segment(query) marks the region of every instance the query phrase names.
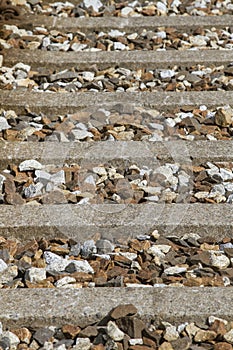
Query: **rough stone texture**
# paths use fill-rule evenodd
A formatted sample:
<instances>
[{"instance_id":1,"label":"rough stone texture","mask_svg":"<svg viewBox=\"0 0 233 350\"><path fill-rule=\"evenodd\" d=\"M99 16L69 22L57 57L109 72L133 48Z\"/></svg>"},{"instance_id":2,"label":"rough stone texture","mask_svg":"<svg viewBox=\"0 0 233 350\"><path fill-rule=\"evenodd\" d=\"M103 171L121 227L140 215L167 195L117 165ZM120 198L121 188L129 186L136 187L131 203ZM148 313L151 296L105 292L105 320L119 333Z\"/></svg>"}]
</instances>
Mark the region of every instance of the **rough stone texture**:
<instances>
[{"instance_id":1,"label":"rough stone texture","mask_svg":"<svg viewBox=\"0 0 233 350\"><path fill-rule=\"evenodd\" d=\"M85 33L91 30L95 30L104 31L112 29L118 29L124 27L124 31L133 31L137 32L138 29L142 27L148 30L152 30L163 26L180 28L184 29L192 28L192 29L201 27L210 28L214 26L216 28L230 26L232 25L232 17L227 15L222 16L200 17L196 16L192 18L191 16L185 17L185 16L165 17L161 16L157 17L155 22L154 17L147 17L145 22L145 18L124 18L110 17L112 18L105 17L103 22L100 18L72 18L72 22L69 18L61 18L57 17L55 22L52 17L39 16L41 15L33 16L29 15L24 17L24 23L31 23L33 19L34 27L39 26L43 23L45 27L49 29L53 28L59 30L66 28L67 31L76 31L80 30Z\"/></svg>"},{"instance_id":2,"label":"rough stone texture","mask_svg":"<svg viewBox=\"0 0 233 350\"><path fill-rule=\"evenodd\" d=\"M172 61L173 66L177 64L182 67L198 64L205 64L205 63L218 65L231 63L232 59L232 55L230 50L223 50L216 51L214 55L211 51L204 50L192 51L185 50L183 51L168 51L162 52L164 51L138 51L140 52L133 51L129 52L125 51L121 52L116 51L92 52L92 55L88 52L79 52L78 68L81 70L88 70L90 66L94 64L101 69L105 69L117 62L118 66L125 68L136 69L139 67L146 67L156 65L156 68L162 68L164 69L170 66ZM4 52L4 64L8 66L14 65L18 62L23 62L31 66L32 69L39 67L44 63L46 63L46 69L53 68L53 69L66 66L67 68L77 67L77 53L73 52L56 52L56 60L54 63L54 57L50 52L41 50L36 51L11 49Z\"/></svg>"},{"instance_id":3,"label":"rough stone texture","mask_svg":"<svg viewBox=\"0 0 233 350\"><path fill-rule=\"evenodd\" d=\"M233 212L231 206L227 204L213 204L209 205L203 204L176 204L145 204L139 207L132 205L101 205L83 206L61 205L37 206L18 206L12 207L5 205L1 205L0 218L0 234L10 234L22 240L29 240L32 235L37 239L46 236L51 239L57 237L67 237L72 238L80 242L84 242L97 232L117 238L123 238L134 237L141 234L148 234L149 230L158 229L160 234L167 235L175 234L180 237L187 233L197 233L203 237L208 236L216 237L219 241L227 236L232 237L233 231ZM30 217L30 225L28 222L28 217ZM11 217L10 221L7 219Z\"/></svg>"},{"instance_id":4,"label":"rough stone texture","mask_svg":"<svg viewBox=\"0 0 233 350\"><path fill-rule=\"evenodd\" d=\"M29 106L30 110L39 113L39 112L55 114L70 113L76 113L78 109L89 107L90 105L94 105L103 107L119 103L123 105L130 106L131 103L137 106L143 105L145 107L147 106L151 108L161 108L163 112L182 105L195 106L205 105L210 107L219 106L219 101L221 101L221 105L227 105L232 101L233 91L220 91L182 92L137 92L137 94L131 92L105 93L83 93L77 97L77 93L69 93L63 94L61 99L59 94L55 95L51 98L50 94L43 94L43 98L40 93L34 92L6 91L2 90L0 97L0 104L7 110L13 109L17 113L25 113L25 103Z\"/></svg>"}]
</instances>

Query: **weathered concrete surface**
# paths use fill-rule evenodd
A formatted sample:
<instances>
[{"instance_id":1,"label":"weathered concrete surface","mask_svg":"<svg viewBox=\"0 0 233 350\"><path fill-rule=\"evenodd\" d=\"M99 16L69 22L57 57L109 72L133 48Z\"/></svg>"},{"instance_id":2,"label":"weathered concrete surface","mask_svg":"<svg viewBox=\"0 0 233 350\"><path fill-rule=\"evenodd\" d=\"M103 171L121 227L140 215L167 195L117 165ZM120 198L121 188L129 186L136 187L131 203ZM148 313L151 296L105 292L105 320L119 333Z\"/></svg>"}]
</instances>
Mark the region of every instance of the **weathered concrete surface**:
<instances>
[{"instance_id":1,"label":"weathered concrete surface","mask_svg":"<svg viewBox=\"0 0 233 350\"><path fill-rule=\"evenodd\" d=\"M182 322L205 322L207 317L212 315L230 320L232 320L233 299L232 298L233 288L208 287L202 288L182 288L166 287L164 288L117 288L69 289L64 290L54 289L38 289L0 290L0 321L7 327L27 326L34 327L39 327L47 325L59 326L69 323L85 326L90 322L97 322L104 316L114 307L120 304L124 304L133 303L138 309L138 313L144 320L155 319L156 323L162 320L178 324Z\"/></svg>"},{"instance_id":2,"label":"weathered concrete surface","mask_svg":"<svg viewBox=\"0 0 233 350\"><path fill-rule=\"evenodd\" d=\"M213 50L177 51L170 50L164 51L127 51L79 52L54 52L39 50L31 50L9 49L2 52L4 57L3 62L3 66L11 66L19 62L30 65L32 69L40 68L40 72L48 72L49 69L66 69L74 67L79 70L89 70L92 65L102 70L112 67L122 67L131 69L148 68L154 69L163 68L171 68L177 65L182 68L184 68L198 64L204 64L208 66L212 65L226 65L232 62L232 54L231 50L215 50L213 54Z\"/></svg>"},{"instance_id":3,"label":"weathered concrete surface","mask_svg":"<svg viewBox=\"0 0 233 350\"><path fill-rule=\"evenodd\" d=\"M216 28L231 26L233 22L233 16L229 15L221 16L210 16L206 17L196 16L169 16L135 17L124 18L114 17L108 17L100 18L102 17L93 18L95 17L85 18L65 18L48 16L38 15L37 16L29 15L24 17L19 26L25 28L25 26L30 28L44 25L48 29L64 30L71 32L75 32L80 31L85 33L96 30L101 31L105 31L113 29L121 30L127 32L137 32L141 29L151 30L155 31L160 27L173 27L184 30L189 31L200 27L209 28L215 27Z\"/></svg>"},{"instance_id":4,"label":"weathered concrete surface","mask_svg":"<svg viewBox=\"0 0 233 350\"><path fill-rule=\"evenodd\" d=\"M176 141L152 142L128 141L119 141L113 142L111 141L87 142L78 143L74 142L66 143L44 142L8 142L6 141L0 142L1 151L0 156L0 167L3 168L11 163L18 164L24 160L33 158L41 162L42 165L49 164L64 165L64 163L78 163L82 168L87 169L97 166L104 162L114 165L128 165L134 163L141 166L145 165L154 168L166 162L170 162L184 164L201 164L202 162L211 161L215 162L222 161L233 161L233 144L231 140L227 141L192 141L174 140Z\"/></svg>"},{"instance_id":5,"label":"weathered concrete surface","mask_svg":"<svg viewBox=\"0 0 233 350\"><path fill-rule=\"evenodd\" d=\"M23 89L22 91L7 91L1 90L0 99L0 104L1 108L12 109L19 113L25 112L25 107L28 106L32 112L38 113L41 112L51 114L73 113L82 109L93 111L93 106L97 109L101 107L106 108L110 108L116 105L120 105L122 109L122 113L133 112L133 108L140 106L154 108L163 111L171 110L176 107L189 106L198 107L203 104L209 107L223 106L227 104L233 105L233 91L220 91L180 92L140 92L96 93L92 92L82 93L58 93L54 94L48 93L28 92Z\"/></svg>"},{"instance_id":6,"label":"weathered concrete surface","mask_svg":"<svg viewBox=\"0 0 233 350\"><path fill-rule=\"evenodd\" d=\"M100 233L102 237L115 241L122 238L127 240L139 234L147 234L154 229L158 229L160 233L166 236L170 236L174 234L179 237L187 233L194 232L204 237L209 236L215 237L219 241L225 237L229 237L233 238L233 214L232 205L228 204L169 204L162 203L158 204L124 205L119 204L91 205L46 205L40 206L30 205L18 206L0 205L0 234L9 237L15 237L23 240L38 239L42 237L51 238L58 237L63 237L72 238L79 241L83 241L89 239L96 233Z\"/></svg>"}]
</instances>

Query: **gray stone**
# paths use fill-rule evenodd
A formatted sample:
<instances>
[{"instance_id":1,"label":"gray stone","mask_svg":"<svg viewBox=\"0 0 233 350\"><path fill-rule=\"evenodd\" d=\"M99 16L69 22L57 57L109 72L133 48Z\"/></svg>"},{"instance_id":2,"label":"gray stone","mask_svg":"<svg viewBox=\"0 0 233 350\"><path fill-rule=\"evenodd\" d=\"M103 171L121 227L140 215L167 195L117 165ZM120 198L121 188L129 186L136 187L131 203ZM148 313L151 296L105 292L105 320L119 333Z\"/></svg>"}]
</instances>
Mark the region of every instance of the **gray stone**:
<instances>
[{"instance_id":1,"label":"gray stone","mask_svg":"<svg viewBox=\"0 0 233 350\"><path fill-rule=\"evenodd\" d=\"M115 341L119 341L123 340L124 336L124 332L121 331L118 327L115 322L111 321L109 321L107 325L107 333L109 337Z\"/></svg>"},{"instance_id":2,"label":"gray stone","mask_svg":"<svg viewBox=\"0 0 233 350\"><path fill-rule=\"evenodd\" d=\"M187 271L187 267L172 266L172 267L167 268L164 270L164 274L167 275L174 275L183 273Z\"/></svg>"},{"instance_id":3,"label":"gray stone","mask_svg":"<svg viewBox=\"0 0 233 350\"><path fill-rule=\"evenodd\" d=\"M8 266L5 262L4 260L0 259L0 273L6 270Z\"/></svg>"},{"instance_id":4,"label":"gray stone","mask_svg":"<svg viewBox=\"0 0 233 350\"><path fill-rule=\"evenodd\" d=\"M35 281L35 283L43 281L45 278L46 280L46 269L44 268L40 268L32 267L26 271L25 278L31 282L34 283Z\"/></svg>"},{"instance_id":5,"label":"gray stone","mask_svg":"<svg viewBox=\"0 0 233 350\"><path fill-rule=\"evenodd\" d=\"M47 172L42 170L36 170L35 173L35 182L40 182L44 185L46 185L50 180L51 176L52 175Z\"/></svg>"},{"instance_id":6,"label":"gray stone","mask_svg":"<svg viewBox=\"0 0 233 350\"><path fill-rule=\"evenodd\" d=\"M91 349L91 343L89 338L77 338L76 340L76 344L71 348L74 350L87 350Z\"/></svg>"},{"instance_id":7,"label":"gray stone","mask_svg":"<svg viewBox=\"0 0 233 350\"><path fill-rule=\"evenodd\" d=\"M231 180L233 179L233 175L232 171L228 169L220 168L220 175L223 181Z\"/></svg>"},{"instance_id":8,"label":"gray stone","mask_svg":"<svg viewBox=\"0 0 233 350\"><path fill-rule=\"evenodd\" d=\"M79 256L79 255L81 251L81 244L79 243L76 244L71 246L70 253L69 255L72 255L76 257Z\"/></svg>"},{"instance_id":9,"label":"gray stone","mask_svg":"<svg viewBox=\"0 0 233 350\"><path fill-rule=\"evenodd\" d=\"M46 328L39 328L35 333L33 337L39 344L43 346L45 342L49 341L50 338L54 335L54 331L50 330L52 329Z\"/></svg>"},{"instance_id":10,"label":"gray stone","mask_svg":"<svg viewBox=\"0 0 233 350\"><path fill-rule=\"evenodd\" d=\"M2 336L8 338L10 343L10 348L11 350L15 350L17 349L17 345L20 343L20 339L13 333L9 331L6 331L2 333Z\"/></svg>"},{"instance_id":11,"label":"gray stone","mask_svg":"<svg viewBox=\"0 0 233 350\"><path fill-rule=\"evenodd\" d=\"M71 134L72 137L76 140L82 140L88 137L92 138L94 135L90 132L86 130L73 129L70 134Z\"/></svg>"},{"instance_id":12,"label":"gray stone","mask_svg":"<svg viewBox=\"0 0 233 350\"><path fill-rule=\"evenodd\" d=\"M8 283L9 282L13 280L18 274L18 267L15 265L11 265L7 267L8 268L4 270L4 271L0 273L0 284Z\"/></svg>"},{"instance_id":13,"label":"gray stone","mask_svg":"<svg viewBox=\"0 0 233 350\"><path fill-rule=\"evenodd\" d=\"M5 130L11 128L11 127L8 123L6 118L2 117L0 117L0 131Z\"/></svg>"},{"instance_id":14,"label":"gray stone","mask_svg":"<svg viewBox=\"0 0 233 350\"><path fill-rule=\"evenodd\" d=\"M41 191L43 187L43 184L41 183L37 183L35 184L30 184L28 187L24 187L23 189L23 193L26 198L32 198L43 194L42 193Z\"/></svg>"},{"instance_id":15,"label":"gray stone","mask_svg":"<svg viewBox=\"0 0 233 350\"><path fill-rule=\"evenodd\" d=\"M66 267L71 263L71 260L68 260L61 257L51 252L45 251L44 253L44 257L47 264L46 269L49 272L60 272L65 271Z\"/></svg>"},{"instance_id":16,"label":"gray stone","mask_svg":"<svg viewBox=\"0 0 233 350\"><path fill-rule=\"evenodd\" d=\"M101 240L97 240L96 245L97 250L97 254L106 254L111 253L114 249L114 244L112 244L109 240L103 239L99 239Z\"/></svg>"},{"instance_id":17,"label":"gray stone","mask_svg":"<svg viewBox=\"0 0 233 350\"><path fill-rule=\"evenodd\" d=\"M22 171L39 170L43 168L42 164L37 161L33 159L29 159L24 161L19 164L19 170Z\"/></svg>"},{"instance_id":18,"label":"gray stone","mask_svg":"<svg viewBox=\"0 0 233 350\"><path fill-rule=\"evenodd\" d=\"M65 174L64 170L60 170L60 171L52 175L51 176L51 182L55 183L53 184L57 186L65 183Z\"/></svg>"},{"instance_id":19,"label":"gray stone","mask_svg":"<svg viewBox=\"0 0 233 350\"><path fill-rule=\"evenodd\" d=\"M94 240L89 240L85 241L81 247L81 254L83 258L87 258L91 256L92 254L96 254L97 252L97 250Z\"/></svg>"},{"instance_id":20,"label":"gray stone","mask_svg":"<svg viewBox=\"0 0 233 350\"><path fill-rule=\"evenodd\" d=\"M72 262L68 264L65 270L70 273L77 272L94 273L94 271L93 269L88 262L89 261L83 260L68 260L68 262Z\"/></svg>"}]
</instances>

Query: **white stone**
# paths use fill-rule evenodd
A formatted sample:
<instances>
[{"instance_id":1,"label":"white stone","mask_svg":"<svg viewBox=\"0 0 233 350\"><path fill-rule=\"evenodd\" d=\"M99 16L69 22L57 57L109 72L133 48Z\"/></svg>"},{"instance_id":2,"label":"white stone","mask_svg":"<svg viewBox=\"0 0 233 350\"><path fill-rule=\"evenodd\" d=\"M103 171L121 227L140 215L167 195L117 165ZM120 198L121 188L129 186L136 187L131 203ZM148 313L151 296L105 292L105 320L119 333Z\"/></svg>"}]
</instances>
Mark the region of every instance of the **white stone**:
<instances>
[{"instance_id":1,"label":"white stone","mask_svg":"<svg viewBox=\"0 0 233 350\"><path fill-rule=\"evenodd\" d=\"M157 9L161 12L165 14L167 12L167 8L166 4L162 3L164 2L158 1L156 5L157 5Z\"/></svg>"},{"instance_id":2,"label":"white stone","mask_svg":"<svg viewBox=\"0 0 233 350\"><path fill-rule=\"evenodd\" d=\"M46 185L50 180L51 176L52 175L47 172L42 170L36 170L35 173L35 182L40 182L44 184L42 185Z\"/></svg>"},{"instance_id":3,"label":"white stone","mask_svg":"<svg viewBox=\"0 0 233 350\"><path fill-rule=\"evenodd\" d=\"M16 265L12 265L10 266L2 272L1 271L0 278L0 284L8 283L9 282L13 280L18 274L18 267Z\"/></svg>"},{"instance_id":4,"label":"white stone","mask_svg":"<svg viewBox=\"0 0 233 350\"><path fill-rule=\"evenodd\" d=\"M191 36L189 37L190 43L194 46L206 46L207 44L208 38L204 36L200 35L195 35L197 36Z\"/></svg>"},{"instance_id":5,"label":"white stone","mask_svg":"<svg viewBox=\"0 0 233 350\"><path fill-rule=\"evenodd\" d=\"M226 255L219 251L210 251L210 253L211 265L218 268L222 270L223 269L227 268L230 264L230 260Z\"/></svg>"},{"instance_id":6,"label":"white stone","mask_svg":"<svg viewBox=\"0 0 233 350\"><path fill-rule=\"evenodd\" d=\"M73 43L71 46L71 49L76 52L84 50L87 46L86 44Z\"/></svg>"},{"instance_id":7,"label":"white stone","mask_svg":"<svg viewBox=\"0 0 233 350\"><path fill-rule=\"evenodd\" d=\"M90 132L86 130L73 129L71 132L71 135L77 140L82 140L88 137L93 138L94 135Z\"/></svg>"},{"instance_id":8,"label":"white stone","mask_svg":"<svg viewBox=\"0 0 233 350\"><path fill-rule=\"evenodd\" d=\"M92 6L93 10L96 12L100 11L99 10L103 5L101 1L99 0L85 0L83 1L86 8L88 8Z\"/></svg>"},{"instance_id":9,"label":"white stone","mask_svg":"<svg viewBox=\"0 0 233 350\"><path fill-rule=\"evenodd\" d=\"M170 251L171 247L172 246L168 245L163 244L165 245L159 244L157 245L155 245L159 250L166 254L167 253Z\"/></svg>"},{"instance_id":10,"label":"white stone","mask_svg":"<svg viewBox=\"0 0 233 350\"><path fill-rule=\"evenodd\" d=\"M119 341L123 340L124 336L124 332L121 331L115 323L116 322L110 321L109 321L107 325L107 333L109 337L115 341Z\"/></svg>"},{"instance_id":11,"label":"white stone","mask_svg":"<svg viewBox=\"0 0 233 350\"><path fill-rule=\"evenodd\" d=\"M91 343L89 338L78 338L77 337L75 346L72 347L73 350L90 350L91 348Z\"/></svg>"},{"instance_id":12,"label":"white stone","mask_svg":"<svg viewBox=\"0 0 233 350\"><path fill-rule=\"evenodd\" d=\"M91 266L88 262L89 261L83 260L67 260L68 262L67 269L68 267L68 265L72 264L72 268L76 271L74 272L82 272L89 273L93 274L94 272L93 268Z\"/></svg>"},{"instance_id":13,"label":"white stone","mask_svg":"<svg viewBox=\"0 0 233 350\"><path fill-rule=\"evenodd\" d=\"M161 80L162 79L171 78L177 73L173 70L167 69L169 70L162 70L160 73Z\"/></svg>"},{"instance_id":14,"label":"white stone","mask_svg":"<svg viewBox=\"0 0 233 350\"><path fill-rule=\"evenodd\" d=\"M58 288L63 287L63 286L71 283L75 283L76 281L77 280L73 277L69 276L66 276L58 280L55 284L56 287Z\"/></svg>"},{"instance_id":15,"label":"white stone","mask_svg":"<svg viewBox=\"0 0 233 350\"><path fill-rule=\"evenodd\" d=\"M228 322L227 320L213 316L212 314L210 317L209 315L208 321L211 326L216 320L221 322L225 324L227 327Z\"/></svg>"},{"instance_id":16,"label":"white stone","mask_svg":"<svg viewBox=\"0 0 233 350\"><path fill-rule=\"evenodd\" d=\"M114 44L114 50L125 50L126 49L126 45L120 42L114 42L113 46Z\"/></svg>"},{"instance_id":17,"label":"white stone","mask_svg":"<svg viewBox=\"0 0 233 350\"><path fill-rule=\"evenodd\" d=\"M133 339L129 339L129 344L133 346L134 345L143 345L143 339L141 338L131 338Z\"/></svg>"},{"instance_id":18,"label":"white stone","mask_svg":"<svg viewBox=\"0 0 233 350\"><path fill-rule=\"evenodd\" d=\"M123 256L132 261L136 259L137 259L137 254L136 253L124 252L123 252L118 253L122 256Z\"/></svg>"},{"instance_id":19,"label":"white stone","mask_svg":"<svg viewBox=\"0 0 233 350\"><path fill-rule=\"evenodd\" d=\"M196 193L195 194L194 196L198 199L203 199L208 197L209 193L210 192L204 191L200 191Z\"/></svg>"},{"instance_id":20,"label":"white stone","mask_svg":"<svg viewBox=\"0 0 233 350\"><path fill-rule=\"evenodd\" d=\"M65 174L64 170L60 170L60 171L52 175L51 176L50 180L51 180L52 183L53 181L54 185L56 185L57 186L65 183Z\"/></svg>"},{"instance_id":21,"label":"white stone","mask_svg":"<svg viewBox=\"0 0 233 350\"><path fill-rule=\"evenodd\" d=\"M16 64L13 68L15 70L20 69L18 70L22 70L28 73L30 71L31 67L28 65L24 64L20 62Z\"/></svg>"},{"instance_id":22,"label":"white stone","mask_svg":"<svg viewBox=\"0 0 233 350\"><path fill-rule=\"evenodd\" d=\"M93 81L93 80L95 76L95 75L94 73L89 71L86 71L82 73L83 79L89 82Z\"/></svg>"},{"instance_id":23,"label":"white stone","mask_svg":"<svg viewBox=\"0 0 233 350\"><path fill-rule=\"evenodd\" d=\"M26 271L26 273L25 278L29 280L30 282L35 283L43 281L45 278L46 280L46 269L44 268L40 268L32 267Z\"/></svg>"},{"instance_id":24,"label":"white stone","mask_svg":"<svg viewBox=\"0 0 233 350\"><path fill-rule=\"evenodd\" d=\"M0 273L6 270L8 266L3 259L0 259Z\"/></svg>"},{"instance_id":25,"label":"white stone","mask_svg":"<svg viewBox=\"0 0 233 350\"><path fill-rule=\"evenodd\" d=\"M187 267L172 266L172 267L167 268L164 270L164 274L167 275L174 275L183 273L187 271Z\"/></svg>"},{"instance_id":26,"label":"white stone","mask_svg":"<svg viewBox=\"0 0 233 350\"><path fill-rule=\"evenodd\" d=\"M150 247L147 251L147 253L154 256L155 257L164 258L165 256L165 254L161 251L162 250L157 247L159 246L154 245Z\"/></svg>"},{"instance_id":27,"label":"white stone","mask_svg":"<svg viewBox=\"0 0 233 350\"><path fill-rule=\"evenodd\" d=\"M109 32L109 36L113 38L121 36L124 36L125 34L125 32L122 32L118 30L113 30L113 29Z\"/></svg>"},{"instance_id":28,"label":"white stone","mask_svg":"<svg viewBox=\"0 0 233 350\"><path fill-rule=\"evenodd\" d=\"M232 329L223 336L224 338L228 343L233 344L233 329Z\"/></svg>"},{"instance_id":29,"label":"white stone","mask_svg":"<svg viewBox=\"0 0 233 350\"><path fill-rule=\"evenodd\" d=\"M170 342L170 341L174 341L179 338L179 334L178 331L177 331L175 326L173 326L170 324L166 322L163 322L163 324L165 327L164 339Z\"/></svg>"},{"instance_id":30,"label":"white stone","mask_svg":"<svg viewBox=\"0 0 233 350\"><path fill-rule=\"evenodd\" d=\"M233 175L232 171L227 169L221 168L220 169L220 175L223 181L231 180L233 179Z\"/></svg>"},{"instance_id":31,"label":"white stone","mask_svg":"<svg viewBox=\"0 0 233 350\"><path fill-rule=\"evenodd\" d=\"M213 186L208 196L210 198L214 198L220 195L224 196L225 194L225 189L223 184L217 184Z\"/></svg>"},{"instance_id":32,"label":"white stone","mask_svg":"<svg viewBox=\"0 0 233 350\"><path fill-rule=\"evenodd\" d=\"M5 130L11 128L11 127L8 123L6 118L2 117L0 117L0 131Z\"/></svg>"},{"instance_id":33,"label":"white stone","mask_svg":"<svg viewBox=\"0 0 233 350\"><path fill-rule=\"evenodd\" d=\"M121 10L121 13L122 17L127 17L133 10L133 8L126 6L127 7L123 7Z\"/></svg>"},{"instance_id":34,"label":"white stone","mask_svg":"<svg viewBox=\"0 0 233 350\"><path fill-rule=\"evenodd\" d=\"M106 171L105 167L93 167L93 172L101 176L107 175L107 171ZM116 172L115 168L114 170L114 172L115 170L114 175ZM110 168L109 171L111 170Z\"/></svg>"},{"instance_id":35,"label":"white stone","mask_svg":"<svg viewBox=\"0 0 233 350\"><path fill-rule=\"evenodd\" d=\"M47 271L56 272L60 272L65 271L65 269L71 262L71 260L68 260L61 257L51 252L45 251L44 253L44 257L47 264L46 269Z\"/></svg>"},{"instance_id":36,"label":"white stone","mask_svg":"<svg viewBox=\"0 0 233 350\"><path fill-rule=\"evenodd\" d=\"M33 159L29 159L24 161L19 164L19 170L22 171L39 170L43 168L42 164L37 161Z\"/></svg>"},{"instance_id":37,"label":"white stone","mask_svg":"<svg viewBox=\"0 0 233 350\"><path fill-rule=\"evenodd\" d=\"M20 339L13 333L9 331L4 331L2 335L3 337L7 337L9 340L10 344L10 348L11 350L15 350L17 349L17 345L20 343Z\"/></svg>"}]
</instances>

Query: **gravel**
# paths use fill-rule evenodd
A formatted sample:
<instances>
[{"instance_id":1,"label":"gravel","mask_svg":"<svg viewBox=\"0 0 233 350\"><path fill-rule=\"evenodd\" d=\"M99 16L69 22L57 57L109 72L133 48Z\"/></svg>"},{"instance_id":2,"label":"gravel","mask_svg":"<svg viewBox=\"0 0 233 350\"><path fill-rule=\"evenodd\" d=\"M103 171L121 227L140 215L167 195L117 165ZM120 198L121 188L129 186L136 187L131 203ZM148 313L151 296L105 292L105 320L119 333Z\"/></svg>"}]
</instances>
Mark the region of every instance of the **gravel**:
<instances>
[{"instance_id":1,"label":"gravel","mask_svg":"<svg viewBox=\"0 0 233 350\"><path fill-rule=\"evenodd\" d=\"M18 167L13 164L9 164L8 168L1 170L2 179L0 204L50 204L77 203L82 204L87 203L130 204L142 204L147 202L164 203L194 203L198 202L211 203L233 203L233 162L218 162L214 163L208 162L197 165L173 163L155 164L152 168L145 165L140 167L136 164L123 161L117 166L110 163L96 164L91 160L69 165L65 164L61 167L50 164L44 165L33 160L29 160L21 162ZM41 168L46 177L38 176L38 170L32 166L25 168L21 166L26 164L35 164ZM83 249L86 255L93 251L93 242L89 241Z\"/></svg>"},{"instance_id":2,"label":"gravel","mask_svg":"<svg viewBox=\"0 0 233 350\"><path fill-rule=\"evenodd\" d=\"M2 29L2 33L0 43L0 47L5 48L17 48L34 50L38 49L52 51L73 51L77 52L84 51L111 51L118 50L122 51L141 50L163 50L174 49L178 50L203 49L231 50L233 47L233 38L232 27L203 29L199 28L190 32L178 30L177 28L171 28L162 27L154 31L141 28L138 32L128 32L110 29L108 32L98 31L92 31L88 33L84 33L80 31L74 32L68 32L64 29L63 31L55 30L49 30L44 27L37 27L32 30L21 29L14 25L5 24Z\"/></svg>"},{"instance_id":3,"label":"gravel","mask_svg":"<svg viewBox=\"0 0 233 350\"><path fill-rule=\"evenodd\" d=\"M102 70L98 70L95 66L93 71L79 71L75 68L54 72L53 74L47 73L40 73L34 70L26 71L19 63L11 67L4 67L0 68L0 87L11 90L18 88L24 88L32 89L36 91L57 92L73 92L77 91L82 92L122 92L126 91L130 92L145 91L174 91L178 92L183 91L231 91L233 88L233 65L229 65L213 66L195 65L185 69L175 66L171 69L155 69L151 67L145 68L140 67L136 70L132 70L121 67L112 67ZM21 74L23 71L23 79Z\"/></svg>"},{"instance_id":4,"label":"gravel","mask_svg":"<svg viewBox=\"0 0 233 350\"><path fill-rule=\"evenodd\" d=\"M37 13L62 17L81 17L92 16L96 17L111 16L123 17L146 16L163 15L161 16L180 15L193 15L198 16L215 15L232 14L233 8L232 4L230 0L218 1L209 0L207 1L200 0L190 1L191 0L183 1L176 0L172 1L161 0L163 1L147 1L143 2L139 1L126 1L122 2L114 1L85 0L76 5L74 5L68 1L64 2L57 2L50 4L44 4L37 1L35 2L25 0L24 3L28 9L34 13ZM17 3L18 0L13 0Z\"/></svg>"},{"instance_id":5,"label":"gravel","mask_svg":"<svg viewBox=\"0 0 233 350\"><path fill-rule=\"evenodd\" d=\"M158 111L154 109L132 106L131 110L125 110L124 105L117 104L108 109L91 107L73 114L61 115L52 115L36 114L26 109L24 114L17 114L11 110L0 110L2 120L9 125L8 129L0 131L0 138L9 141L38 141L81 142L85 141L89 142L110 140L115 141L125 141L129 140L138 141L164 141L180 139L189 140L223 140L232 138L232 121L233 111L231 107L227 106L220 106L214 109L203 105L195 107L183 106L168 113ZM49 182L51 175L39 169L35 174L43 182Z\"/></svg>"},{"instance_id":6,"label":"gravel","mask_svg":"<svg viewBox=\"0 0 233 350\"><path fill-rule=\"evenodd\" d=\"M45 238L24 243L15 239L0 237L0 247L1 265L5 269L1 271L0 282L0 288L8 289L23 288L82 288L105 287L164 287L168 286L181 287L198 287L202 286L225 287L233 285L233 241L230 237L220 241L210 238L202 238L197 234L186 234L180 238L173 236L166 238L160 235L158 231L154 230L142 238L140 235L133 239L129 238L125 241L114 241L104 240L112 248L103 251L99 242L103 241L97 232L92 244L93 251L87 256L82 248L90 241L85 241L82 245L72 239L59 238L50 240ZM73 252L78 244L81 250Z\"/></svg>"}]
</instances>

